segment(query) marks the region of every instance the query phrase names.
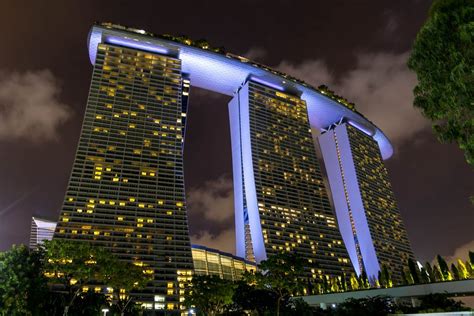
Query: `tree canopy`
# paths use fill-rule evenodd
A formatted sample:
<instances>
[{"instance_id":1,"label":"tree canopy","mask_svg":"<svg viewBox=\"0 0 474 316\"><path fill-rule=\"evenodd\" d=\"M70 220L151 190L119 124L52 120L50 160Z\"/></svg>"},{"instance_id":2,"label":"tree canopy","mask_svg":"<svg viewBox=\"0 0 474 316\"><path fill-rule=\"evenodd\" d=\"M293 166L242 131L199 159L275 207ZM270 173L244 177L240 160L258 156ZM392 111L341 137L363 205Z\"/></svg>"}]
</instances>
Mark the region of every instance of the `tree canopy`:
<instances>
[{"instance_id":1,"label":"tree canopy","mask_svg":"<svg viewBox=\"0 0 474 316\"><path fill-rule=\"evenodd\" d=\"M0 315L40 315L39 311L45 298L47 290L46 279L43 277L41 267L43 254L40 252L31 252L27 247L23 246L13 246L10 251L0 253Z\"/></svg>"},{"instance_id":2,"label":"tree canopy","mask_svg":"<svg viewBox=\"0 0 474 316\"><path fill-rule=\"evenodd\" d=\"M259 266L260 271L257 271L249 281L256 284L258 288L266 289L274 293L277 298L276 307L276 315L280 315L280 307L283 300L290 295L302 292L303 286L302 278L303 272L303 261L297 254L284 252L269 257L267 260L261 262Z\"/></svg>"},{"instance_id":3,"label":"tree canopy","mask_svg":"<svg viewBox=\"0 0 474 316\"><path fill-rule=\"evenodd\" d=\"M197 275L193 277L192 281L188 290L185 295L185 299L184 303L187 308L195 307L198 311L198 315L207 315L212 316L224 312L224 307L231 304L235 289L236 286L231 281L222 279L218 276Z\"/></svg>"},{"instance_id":4,"label":"tree canopy","mask_svg":"<svg viewBox=\"0 0 474 316\"><path fill-rule=\"evenodd\" d=\"M466 159L469 164L474 164L474 24L474 0L436 0L431 7L428 19L419 32L413 47L408 63L409 68L417 72L418 84L414 90L415 99L413 104L422 110L423 115L433 121L434 130L441 142L456 142L465 153Z\"/></svg>"}]
</instances>

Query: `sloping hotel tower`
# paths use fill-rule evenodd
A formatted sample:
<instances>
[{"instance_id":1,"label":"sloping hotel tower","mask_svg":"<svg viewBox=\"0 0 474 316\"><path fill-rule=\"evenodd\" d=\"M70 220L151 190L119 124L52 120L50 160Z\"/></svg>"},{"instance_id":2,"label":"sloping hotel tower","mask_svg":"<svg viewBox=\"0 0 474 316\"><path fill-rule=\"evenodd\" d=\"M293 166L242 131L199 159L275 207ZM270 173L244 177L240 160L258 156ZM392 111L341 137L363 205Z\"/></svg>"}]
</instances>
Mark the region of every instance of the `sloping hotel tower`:
<instances>
[{"instance_id":1,"label":"sloping hotel tower","mask_svg":"<svg viewBox=\"0 0 474 316\"><path fill-rule=\"evenodd\" d=\"M148 302L146 307L173 310L178 309L183 296L183 284L190 275L193 268L185 202L182 143L184 129L183 94L187 94L189 83L182 75L180 60L171 56L162 55L116 45L102 43L98 46L86 112L74 164L57 228L55 238L83 240L106 247L122 259L143 267L146 272L154 276L154 280L146 290L141 291L139 299Z\"/></svg>"},{"instance_id":2,"label":"sloping hotel tower","mask_svg":"<svg viewBox=\"0 0 474 316\"><path fill-rule=\"evenodd\" d=\"M318 278L324 275L335 275L350 274L352 268L332 211L317 158L312 138L305 101L296 96L282 92L258 82L250 80L242 86L229 104L233 161L235 214L237 246L237 255L249 259L254 258L258 262L282 251L295 252L303 259L308 276Z\"/></svg>"}]
</instances>

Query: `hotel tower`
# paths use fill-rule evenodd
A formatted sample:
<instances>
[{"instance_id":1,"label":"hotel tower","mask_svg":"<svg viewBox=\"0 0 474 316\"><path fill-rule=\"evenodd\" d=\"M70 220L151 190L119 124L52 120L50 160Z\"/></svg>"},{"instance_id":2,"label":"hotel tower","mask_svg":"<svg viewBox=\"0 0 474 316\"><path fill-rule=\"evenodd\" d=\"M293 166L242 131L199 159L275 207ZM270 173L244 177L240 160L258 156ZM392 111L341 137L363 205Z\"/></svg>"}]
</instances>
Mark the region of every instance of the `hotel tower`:
<instances>
[{"instance_id":1,"label":"hotel tower","mask_svg":"<svg viewBox=\"0 0 474 316\"><path fill-rule=\"evenodd\" d=\"M370 130L359 124L349 121L342 121L333 125L319 137L319 141L323 155L341 233L355 269L358 274L365 272L369 278L377 278L379 272L384 265L391 274L393 282L401 283L403 270L407 267L407 262L413 255L389 180L388 173L382 159L380 149L371 134Z\"/></svg>"},{"instance_id":2,"label":"hotel tower","mask_svg":"<svg viewBox=\"0 0 474 316\"><path fill-rule=\"evenodd\" d=\"M229 104L233 161L235 215L237 246L237 255L258 262L266 259L270 256L284 251L297 253L303 259L307 275L313 278L318 278L325 275L340 276L353 271L337 225L336 218L332 211L313 143L308 117L306 102L294 94L283 92L260 81L248 80L238 91Z\"/></svg>"},{"instance_id":3,"label":"hotel tower","mask_svg":"<svg viewBox=\"0 0 474 316\"><path fill-rule=\"evenodd\" d=\"M111 42L98 44L85 116L75 160L54 238L86 241L108 248L121 259L142 267L154 279L150 286L138 294L137 301L143 301L145 308L176 310L183 299L183 283L190 277L193 267L186 212L183 167L183 154L184 122L189 83L182 73L180 60L173 56L127 47L122 42Z\"/></svg>"}]
</instances>

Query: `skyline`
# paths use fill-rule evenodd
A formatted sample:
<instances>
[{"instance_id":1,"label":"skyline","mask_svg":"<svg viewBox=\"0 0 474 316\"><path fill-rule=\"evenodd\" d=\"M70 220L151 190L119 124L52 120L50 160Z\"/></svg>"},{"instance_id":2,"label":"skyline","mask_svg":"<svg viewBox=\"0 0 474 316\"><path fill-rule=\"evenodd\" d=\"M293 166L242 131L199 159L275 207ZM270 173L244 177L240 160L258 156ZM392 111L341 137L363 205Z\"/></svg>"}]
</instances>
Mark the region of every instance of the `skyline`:
<instances>
[{"instance_id":1,"label":"skyline","mask_svg":"<svg viewBox=\"0 0 474 316\"><path fill-rule=\"evenodd\" d=\"M14 167L7 170L5 165L2 166L2 174L6 175L3 179L10 178L11 179L12 175L18 174L18 171L26 163L22 163L21 158L28 163L31 163L31 160L26 159L28 155L21 155L22 152L37 152L40 153L38 156L40 159L46 159L43 157L38 146L52 147L54 151L61 153L61 147L67 146L67 153L60 156L62 159L56 160L50 157L50 160L54 161L53 165L60 165L61 171L58 170L52 171L51 167L47 170L54 174L55 184L50 183L48 178L46 182L37 181L35 176L34 186L32 182L32 188L39 187L28 196L23 195L34 190L22 181L19 181L19 184L13 185L13 187L6 187L6 185L13 182L13 184L18 180L15 178L13 181L1 182L2 191L5 195L2 196L0 201L1 223L6 223L13 215L17 215L16 220L20 221L20 218L25 218L25 214L18 214L20 209L28 209L28 214L31 216L34 213L34 215L44 216L56 220L50 217L59 215L58 198L62 199L61 195L64 194L65 183L67 176L65 174L68 174L72 165L72 159L75 143L78 138L77 135L79 131L78 126L80 126L82 120L82 115L80 114L81 108L84 109L85 102L71 101L71 96L64 97L63 94L68 94L64 92L72 89L70 85L63 84L61 92L57 97L59 109L64 109L60 105L62 104L71 104L74 103L75 113L71 114L70 110L68 113L70 117L67 124L72 126L58 125L59 128L53 131L61 134L55 142L50 141L40 143L40 145L30 144L15 144L4 139L0 145L2 153L2 161L8 162L8 165ZM433 256L433 250L435 253L440 252L437 250L422 249L431 243L439 245L431 241L438 237L433 232L427 234L425 232L416 238L416 227L425 227L415 223L421 220L415 216L410 220L411 211L417 211L416 199L411 194L403 193L404 186L407 185L407 177L402 178L403 172L408 173L413 171L412 169L414 166L412 160L402 156L406 155L406 152L411 150L412 153L418 153L422 158L428 147L428 150L433 150L438 152L435 155L440 162L442 159L454 161L457 166L446 165L446 169L439 168L436 170L438 172L437 177L429 174L433 178L425 184L425 177L416 177L416 174L412 175L415 185L419 181L428 187L425 192L422 187L419 192L421 197L432 194L433 196L440 195L428 190L430 182L436 182L437 179L442 179L446 177L442 172L453 173L453 178L448 176L448 181L458 180L458 188L452 188L452 190L461 189L463 176L465 181L464 191L465 201L461 200L461 197L458 200L446 199L447 204L451 204L455 208L455 203L459 203L461 206L464 205L465 211L459 210L459 218L464 218L469 215L469 208L465 208L467 203L468 195L466 193L472 192L472 183L470 185L468 181L469 170L466 163L462 160L462 154L452 147L456 147L452 145L442 145L433 141L432 132L425 127L418 131L418 134L412 134L410 136L416 135L417 139L422 139L421 144L407 144L399 140L398 136L396 138L396 155L387 162L389 169L399 170L400 172L390 170L389 172L393 184L394 183L395 198L400 201L400 207L402 216L408 227L408 235L412 242L415 254L417 257L420 256L419 252L422 252L421 256L424 256L427 261ZM191 187L191 190L188 190L188 196L200 190L192 188L206 188L206 181L228 181L230 175L228 171L222 172L223 170L229 170L230 153L229 142L222 141L222 138L219 143L228 147L224 151L227 151L226 157L221 157L228 161L224 165L214 169L222 169L211 171L206 175L197 172L191 172L191 184L185 184ZM194 94L190 102L190 117L189 117L190 130L192 128L205 130L206 126L199 126L198 118L201 118L207 114L202 108L204 102L217 102L221 108L225 108L226 102L221 102L225 97L217 96L203 91L198 92L202 95L195 98L197 102L193 102ZM194 156L197 153L199 157L199 149L196 149L197 145L202 142L202 137L200 141L198 133L192 132L191 145L185 146L185 166L187 159L190 166L199 164L198 159L189 156ZM55 82L59 78L66 82L76 82L79 86L82 86L82 93L86 84L80 83L78 78L65 78L61 77L61 71L52 71L52 75L36 73L38 78L50 79L51 87L57 87ZM263 59L268 58L271 64L271 58L287 58L288 55L272 53L270 58L270 54L262 55L262 52L271 50L267 48L266 50L256 50L255 47L249 47L244 44L237 51L244 51L243 55L247 54L245 52L249 52L250 56L252 54L261 55L256 57ZM29 237L27 235L24 238L20 236L13 237L11 235L13 233L7 230L5 224L0 224L2 244L0 246L4 248L11 242L26 239ZM204 227L204 224L199 222L198 207L193 208L193 204L190 203L190 217L192 217L193 211L197 220L194 221L190 219L191 232L199 232L199 227ZM468 233L466 236L453 240L443 247L445 252L460 246L464 240L466 242L470 240L466 240L469 237ZM288 69L294 68L293 71L300 69L294 65L303 65L304 63L293 60L291 63L286 63L284 59L277 61L276 64L281 66L279 67L281 69L286 67ZM85 65L84 61L87 62L87 54L84 48L84 38L80 42L83 45L79 47L84 49L78 51L76 58L81 60L81 65ZM225 232L229 227L227 223L226 227L225 220L229 220L226 218L220 224L221 227L213 231L207 231L209 233ZM93 71L89 65L88 68L81 67L81 77L87 77ZM56 196L54 199L57 201L47 201L46 202L37 196L46 193L47 196ZM159 23L154 26L143 26L143 28L159 34ZM369 114L365 115L385 130L382 124L387 124L382 122L380 123ZM23 201L8 209L12 202L24 196ZM194 205L199 204L199 198L188 197L188 200L194 201ZM423 244L421 237L429 236L432 240L428 243L426 241ZM221 134L230 133L228 132L228 126L224 126L220 130L224 131ZM350 99L349 96L343 93L343 91L335 90L338 93ZM441 209L442 205L439 201L430 205L437 205ZM213 40L210 42L227 46L227 43L220 43ZM428 222L432 219L425 217L421 222ZM87 33L87 29L78 31L83 35ZM124 23L125 25L140 26L132 23ZM438 216L441 216L441 211L433 212ZM48 188L47 185L45 189L44 184L47 182L52 187ZM185 167L186 170L197 169L192 167ZM451 216L457 216L454 210L450 214ZM367 109L369 105L361 104L362 107ZM427 168L429 166L429 161L427 165L423 162L424 166L422 167ZM432 225L436 232L436 227L441 227L438 222L438 226ZM400 195L407 196L400 201ZM65 115L59 117L64 122ZM39 46L39 50L36 51L40 52L42 48L48 48ZM199 106L202 110L200 114L197 109ZM206 157L212 161L207 155L201 155L201 157ZM460 196L463 195L462 191L457 192ZM456 236L444 236L448 239ZM208 114L213 107L208 107ZM49 68L51 64L46 63L46 67ZM227 192L220 194L226 197ZM61 52L61 49L57 48L54 50ZM218 129L214 130L215 133L219 134ZM457 225L462 225L463 223L458 221ZM359 70L364 70L363 64ZM328 77L327 80L332 81L331 77ZM85 99L82 95L78 99ZM332 64L328 62L329 67L332 67ZM445 155L446 157L439 157L439 155ZM7 68L2 64L2 69ZM340 70L340 73L348 73ZM441 253L449 256L449 253ZM222 113L216 114L219 117ZM31 222L27 221L27 226ZM121 23L122 21L113 20ZM192 36L194 39L199 37ZM22 77L25 80L29 78ZM329 85L330 88L333 88L332 85ZM463 168L462 163L466 165ZM424 170L418 170L423 173ZM411 203L407 202L412 199ZM60 191L62 186L62 194ZM193 118L193 113L196 113ZM10 152L6 153L7 149ZM212 162L207 164L212 165ZM51 192L56 192L51 195ZM321 82L323 85L325 82ZM190 151L190 154L186 154ZM44 176L39 178L45 178ZM427 203L429 207L430 203ZM26 174L31 174L28 172Z\"/></svg>"}]
</instances>

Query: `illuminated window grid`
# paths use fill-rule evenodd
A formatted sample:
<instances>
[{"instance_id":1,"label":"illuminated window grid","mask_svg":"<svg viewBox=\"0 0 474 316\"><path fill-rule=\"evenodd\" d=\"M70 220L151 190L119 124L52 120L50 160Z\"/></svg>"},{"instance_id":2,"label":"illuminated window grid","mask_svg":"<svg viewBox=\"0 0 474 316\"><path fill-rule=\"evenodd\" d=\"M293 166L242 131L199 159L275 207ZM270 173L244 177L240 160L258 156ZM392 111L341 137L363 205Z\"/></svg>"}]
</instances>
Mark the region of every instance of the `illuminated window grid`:
<instances>
[{"instance_id":1,"label":"illuminated window grid","mask_svg":"<svg viewBox=\"0 0 474 316\"><path fill-rule=\"evenodd\" d=\"M196 275L215 275L221 278L235 281L239 280L245 271L256 271L256 264L247 261L242 258L239 258L228 253L222 252L218 250L200 246L193 245L192 249L192 253L194 264L194 271Z\"/></svg>"},{"instance_id":2,"label":"illuminated window grid","mask_svg":"<svg viewBox=\"0 0 474 316\"><path fill-rule=\"evenodd\" d=\"M154 271L156 279L151 286L137 296L139 300L153 300L153 294L160 293L167 296L166 300L178 307L178 294L168 295L167 286L169 282L177 282L176 270L188 270L193 269L184 199L184 189L182 143L184 137L181 66L179 60L172 58L109 45L100 44L93 74L89 97L77 153L55 237L60 238L89 241L109 248L121 258Z\"/></svg>"},{"instance_id":3,"label":"illuminated window grid","mask_svg":"<svg viewBox=\"0 0 474 316\"><path fill-rule=\"evenodd\" d=\"M402 281L402 271L406 267L406 263L409 258L413 258L413 254L411 248L403 222L401 218L392 188L389 179L388 172L383 162L378 145L374 139L350 125L346 124L350 145L355 167L357 178L363 201L369 229L380 266L385 265L391 273L393 281Z\"/></svg>"},{"instance_id":4,"label":"illuminated window grid","mask_svg":"<svg viewBox=\"0 0 474 316\"><path fill-rule=\"evenodd\" d=\"M352 268L342 241L333 212L332 212L313 144L307 113L306 103L297 97L277 91L254 82L249 82L249 101L251 142L256 190L260 217L267 256L283 251L296 252L306 260L306 269L310 277L317 277L312 271L317 270L326 275L340 275L351 272Z\"/></svg>"}]
</instances>

